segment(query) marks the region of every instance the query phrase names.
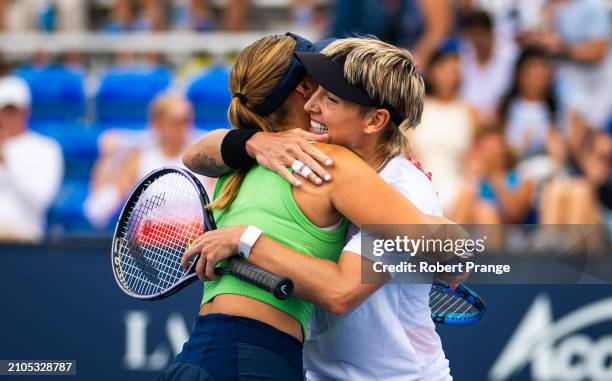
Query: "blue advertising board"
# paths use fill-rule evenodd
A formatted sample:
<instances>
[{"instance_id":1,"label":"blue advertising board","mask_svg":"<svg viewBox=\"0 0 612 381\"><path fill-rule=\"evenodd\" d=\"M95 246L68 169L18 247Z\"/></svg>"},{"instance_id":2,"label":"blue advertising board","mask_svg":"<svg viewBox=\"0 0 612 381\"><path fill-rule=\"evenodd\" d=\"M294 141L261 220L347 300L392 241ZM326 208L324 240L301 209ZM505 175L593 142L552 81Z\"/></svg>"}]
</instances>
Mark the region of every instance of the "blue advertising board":
<instances>
[{"instance_id":1,"label":"blue advertising board","mask_svg":"<svg viewBox=\"0 0 612 381\"><path fill-rule=\"evenodd\" d=\"M103 240L19 247L0 246L0 286L3 292L0 317L0 360L76 360L76 380L151 380L180 350L198 310L202 289L201 284L195 284L166 300L155 302L143 302L130 299L119 290L111 272L109 249L111 241ZM612 381L612 286L577 286L475 285L474 287L487 302L488 313L480 324L469 327L438 327L455 380L478 381L516 381L520 380L553 381ZM49 376L48 380L65 378Z\"/></svg>"}]
</instances>

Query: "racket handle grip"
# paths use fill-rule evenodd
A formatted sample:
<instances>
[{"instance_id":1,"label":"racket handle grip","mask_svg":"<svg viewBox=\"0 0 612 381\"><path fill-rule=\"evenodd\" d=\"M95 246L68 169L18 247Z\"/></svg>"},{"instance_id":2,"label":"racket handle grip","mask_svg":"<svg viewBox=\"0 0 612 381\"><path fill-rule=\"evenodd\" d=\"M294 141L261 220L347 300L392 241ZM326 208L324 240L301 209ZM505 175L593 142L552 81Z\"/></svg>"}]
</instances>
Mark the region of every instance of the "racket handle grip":
<instances>
[{"instance_id":1,"label":"racket handle grip","mask_svg":"<svg viewBox=\"0 0 612 381\"><path fill-rule=\"evenodd\" d=\"M231 258L229 266L227 268L227 272L243 280L271 293L277 298L281 300L287 300L292 294L294 288L292 280L286 277L282 277L273 273L269 272L249 263L236 258Z\"/></svg>"}]
</instances>

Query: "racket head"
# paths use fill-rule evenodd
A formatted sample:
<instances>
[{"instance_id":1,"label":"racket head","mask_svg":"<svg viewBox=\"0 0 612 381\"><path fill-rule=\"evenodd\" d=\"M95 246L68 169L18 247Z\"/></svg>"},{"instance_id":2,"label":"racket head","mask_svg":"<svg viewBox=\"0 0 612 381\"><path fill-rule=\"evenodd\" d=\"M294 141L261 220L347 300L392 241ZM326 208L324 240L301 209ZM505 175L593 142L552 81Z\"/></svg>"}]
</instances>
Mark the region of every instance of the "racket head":
<instances>
[{"instance_id":1,"label":"racket head","mask_svg":"<svg viewBox=\"0 0 612 381\"><path fill-rule=\"evenodd\" d=\"M486 312L486 307L482 298L472 290L463 284L460 284L454 289L444 282L436 280L432 286L429 303L431 311L431 315L434 322L449 325L472 325L478 323L483 317Z\"/></svg>"},{"instance_id":2,"label":"racket head","mask_svg":"<svg viewBox=\"0 0 612 381\"><path fill-rule=\"evenodd\" d=\"M173 167L164 167L150 173L137 184L123 208L114 232L111 258L114 277L120 288L129 296L143 300L158 300L171 295L196 280L195 267L198 257L192 260L188 271L179 266L182 255L195 239L215 227L212 215L204 206L208 204L209 200L203 186L196 177L184 169Z\"/></svg>"}]
</instances>

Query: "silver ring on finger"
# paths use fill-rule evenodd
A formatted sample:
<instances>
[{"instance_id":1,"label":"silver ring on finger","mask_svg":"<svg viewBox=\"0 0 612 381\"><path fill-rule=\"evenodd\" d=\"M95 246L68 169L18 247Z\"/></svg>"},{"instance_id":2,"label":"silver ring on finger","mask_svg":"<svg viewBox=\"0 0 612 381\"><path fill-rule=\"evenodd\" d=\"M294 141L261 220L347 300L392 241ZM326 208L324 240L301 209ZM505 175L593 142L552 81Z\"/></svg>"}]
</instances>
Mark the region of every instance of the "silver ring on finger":
<instances>
[{"instance_id":1,"label":"silver ring on finger","mask_svg":"<svg viewBox=\"0 0 612 381\"><path fill-rule=\"evenodd\" d=\"M301 175L306 178L314 172L307 166L303 166L300 172Z\"/></svg>"},{"instance_id":2,"label":"silver ring on finger","mask_svg":"<svg viewBox=\"0 0 612 381\"><path fill-rule=\"evenodd\" d=\"M291 166L294 172L302 173L301 172L304 167L304 164L299 160L296 159Z\"/></svg>"}]
</instances>

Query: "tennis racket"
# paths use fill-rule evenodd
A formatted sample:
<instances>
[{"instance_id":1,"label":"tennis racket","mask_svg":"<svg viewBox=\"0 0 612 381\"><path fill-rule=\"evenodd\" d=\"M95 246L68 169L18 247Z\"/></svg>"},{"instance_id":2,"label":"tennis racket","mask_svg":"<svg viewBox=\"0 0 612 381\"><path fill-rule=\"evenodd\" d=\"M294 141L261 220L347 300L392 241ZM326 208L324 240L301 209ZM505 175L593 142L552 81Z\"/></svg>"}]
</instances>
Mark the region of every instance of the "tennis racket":
<instances>
[{"instance_id":1,"label":"tennis racket","mask_svg":"<svg viewBox=\"0 0 612 381\"><path fill-rule=\"evenodd\" d=\"M460 284L454 289L444 282L436 279L431 288L429 305L430 305L432 319L437 323L449 325L470 325L475 324L481 320L486 312L486 308L484 302L480 296L463 284Z\"/></svg>"},{"instance_id":2,"label":"tennis racket","mask_svg":"<svg viewBox=\"0 0 612 381\"><path fill-rule=\"evenodd\" d=\"M128 295L141 300L157 300L165 298L177 292L198 279L195 268L199 255L192 260L187 271L181 265L181 257L194 240L206 232L216 228L212 213L204 207L210 202L203 187L197 178L188 171L178 168L167 167L154 171L148 175L136 186L123 209L115 230L112 246L112 266L114 275L118 285ZM287 299L292 295L293 284L290 279L273 274L234 256L228 260L229 265L215 270L216 274L230 274L272 293L279 299Z\"/></svg>"}]
</instances>

